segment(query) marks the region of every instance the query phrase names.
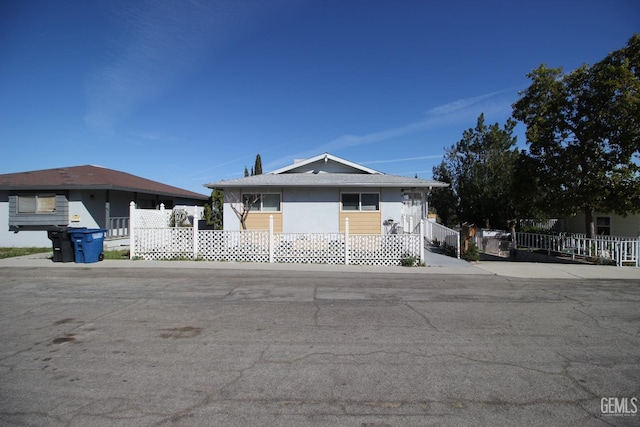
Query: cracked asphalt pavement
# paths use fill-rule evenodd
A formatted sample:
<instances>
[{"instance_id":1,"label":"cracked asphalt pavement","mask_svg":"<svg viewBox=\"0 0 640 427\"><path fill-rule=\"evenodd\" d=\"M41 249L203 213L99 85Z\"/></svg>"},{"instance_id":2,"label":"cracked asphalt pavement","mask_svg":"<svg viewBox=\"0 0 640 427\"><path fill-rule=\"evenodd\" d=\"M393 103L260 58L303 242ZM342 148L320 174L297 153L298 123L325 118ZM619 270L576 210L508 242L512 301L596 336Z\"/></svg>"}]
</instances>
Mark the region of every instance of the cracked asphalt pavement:
<instances>
[{"instance_id":1,"label":"cracked asphalt pavement","mask_svg":"<svg viewBox=\"0 0 640 427\"><path fill-rule=\"evenodd\" d=\"M0 425L97 426L165 425L284 426L327 425L377 426L472 425L640 425L640 415L612 416L601 412L602 397L640 398L640 281L634 280L509 278L491 275L460 275L403 273L366 275L356 273L282 270L87 268L0 268Z\"/></svg>"}]
</instances>

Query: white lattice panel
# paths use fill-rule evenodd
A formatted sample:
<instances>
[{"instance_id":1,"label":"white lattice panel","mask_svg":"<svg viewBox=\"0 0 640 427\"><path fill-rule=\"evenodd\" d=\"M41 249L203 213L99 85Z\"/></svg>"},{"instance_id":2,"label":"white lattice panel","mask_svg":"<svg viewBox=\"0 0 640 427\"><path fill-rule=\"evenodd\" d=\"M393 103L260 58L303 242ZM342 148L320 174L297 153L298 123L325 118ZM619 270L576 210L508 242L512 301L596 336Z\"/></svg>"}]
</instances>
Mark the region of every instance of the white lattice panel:
<instances>
[{"instance_id":1,"label":"white lattice panel","mask_svg":"<svg viewBox=\"0 0 640 427\"><path fill-rule=\"evenodd\" d=\"M135 228L169 228L169 219L172 211L170 210L137 209L136 208L133 220L135 221Z\"/></svg>"},{"instance_id":2,"label":"white lattice panel","mask_svg":"<svg viewBox=\"0 0 640 427\"><path fill-rule=\"evenodd\" d=\"M193 258L193 228L172 228L154 229L148 228L136 229L135 236L135 255L147 260L187 259Z\"/></svg>"},{"instance_id":3,"label":"white lattice panel","mask_svg":"<svg viewBox=\"0 0 640 427\"><path fill-rule=\"evenodd\" d=\"M334 233L320 234L322 233L286 234L274 234L274 261L284 263L314 263L343 264L345 260L345 253L344 234Z\"/></svg>"},{"instance_id":4,"label":"white lattice panel","mask_svg":"<svg viewBox=\"0 0 640 427\"><path fill-rule=\"evenodd\" d=\"M399 265L402 259L408 256L420 257L420 236L411 234L391 234L389 235L349 235L350 253L349 259L351 264L370 265Z\"/></svg>"},{"instance_id":5,"label":"white lattice panel","mask_svg":"<svg viewBox=\"0 0 640 427\"><path fill-rule=\"evenodd\" d=\"M269 231L229 231L203 230L199 232L198 245L198 257L205 260L214 261L259 262L269 262Z\"/></svg>"},{"instance_id":6,"label":"white lattice panel","mask_svg":"<svg viewBox=\"0 0 640 427\"><path fill-rule=\"evenodd\" d=\"M193 237L194 229L190 227L176 228L169 228L168 224L171 211L143 210L135 210L135 239L132 243L136 256L150 260L179 259L194 259ZM229 231L199 230L198 235L197 257L204 260L217 261L258 262L270 262L270 235L269 231ZM312 263L343 264L345 260L345 235L338 233L278 233L273 235L273 261L283 263ZM392 235L349 235L349 259L351 264L372 265L397 265L407 256L420 257L420 235L394 234Z\"/></svg>"}]
</instances>

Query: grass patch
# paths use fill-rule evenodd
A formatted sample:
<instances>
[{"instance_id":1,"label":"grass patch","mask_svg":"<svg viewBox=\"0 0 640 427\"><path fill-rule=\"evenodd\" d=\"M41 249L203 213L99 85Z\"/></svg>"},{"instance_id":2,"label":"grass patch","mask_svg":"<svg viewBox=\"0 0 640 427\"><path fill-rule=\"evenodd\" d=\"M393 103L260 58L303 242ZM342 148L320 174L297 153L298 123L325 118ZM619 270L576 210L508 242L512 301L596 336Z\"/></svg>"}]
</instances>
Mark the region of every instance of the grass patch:
<instances>
[{"instance_id":1,"label":"grass patch","mask_svg":"<svg viewBox=\"0 0 640 427\"><path fill-rule=\"evenodd\" d=\"M15 257L34 254L52 252L51 247L22 247L18 248L12 247L0 247L0 259Z\"/></svg>"},{"instance_id":2,"label":"grass patch","mask_svg":"<svg viewBox=\"0 0 640 427\"><path fill-rule=\"evenodd\" d=\"M117 260L124 260L122 259L128 260L130 255L130 251L127 249L123 249L125 250L107 250L103 251L104 259Z\"/></svg>"}]
</instances>

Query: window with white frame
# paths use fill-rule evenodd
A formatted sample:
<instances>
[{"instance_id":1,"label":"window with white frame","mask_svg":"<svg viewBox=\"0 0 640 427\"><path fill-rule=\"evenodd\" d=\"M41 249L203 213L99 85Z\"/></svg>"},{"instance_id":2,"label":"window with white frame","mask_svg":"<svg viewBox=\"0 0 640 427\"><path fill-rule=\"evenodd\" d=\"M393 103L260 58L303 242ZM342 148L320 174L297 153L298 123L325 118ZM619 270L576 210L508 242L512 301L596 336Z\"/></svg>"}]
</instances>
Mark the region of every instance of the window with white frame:
<instances>
[{"instance_id":1,"label":"window with white frame","mask_svg":"<svg viewBox=\"0 0 640 427\"><path fill-rule=\"evenodd\" d=\"M29 195L18 195L16 205L18 214L40 213L45 214L50 214L56 212L56 198L55 194L33 194Z\"/></svg>"},{"instance_id":2,"label":"window with white frame","mask_svg":"<svg viewBox=\"0 0 640 427\"><path fill-rule=\"evenodd\" d=\"M254 193L251 193L242 195L243 204L251 206L251 211L266 212L279 212L281 207L281 195L278 193L262 193L258 194Z\"/></svg>"},{"instance_id":3,"label":"window with white frame","mask_svg":"<svg viewBox=\"0 0 640 427\"><path fill-rule=\"evenodd\" d=\"M380 197L379 193L342 193L341 198L342 211L379 211L379 201Z\"/></svg>"}]
</instances>

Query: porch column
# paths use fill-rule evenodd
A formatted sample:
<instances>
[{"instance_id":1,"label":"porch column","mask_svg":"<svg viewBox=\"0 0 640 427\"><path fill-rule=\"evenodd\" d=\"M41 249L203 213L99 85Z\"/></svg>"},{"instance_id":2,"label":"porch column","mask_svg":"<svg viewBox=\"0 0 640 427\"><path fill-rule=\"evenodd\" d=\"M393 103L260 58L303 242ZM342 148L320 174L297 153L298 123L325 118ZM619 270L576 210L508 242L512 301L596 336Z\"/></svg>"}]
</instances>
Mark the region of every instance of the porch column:
<instances>
[{"instance_id":1,"label":"porch column","mask_svg":"<svg viewBox=\"0 0 640 427\"><path fill-rule=\"evenodd\" d=\"M426 219L427 218L428 218L429 211L428 200L428 196L431 189L431 187L430 186L427 190L427 191L422 193L423 203L423 208L424 210L423 215L422 217Z\"/></svg>"},{"instance_id":2,"label":"porch column","mask_svg":"<svg viewBox=\"0 0 640 427\"><path fill-rule=\"evenodd\" d=\"M106 189L105 200L105 222L104 227L107 231L107 237L111 237L112 233L110 225L110 190Z\"/></svg>"}]
</instances>

